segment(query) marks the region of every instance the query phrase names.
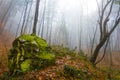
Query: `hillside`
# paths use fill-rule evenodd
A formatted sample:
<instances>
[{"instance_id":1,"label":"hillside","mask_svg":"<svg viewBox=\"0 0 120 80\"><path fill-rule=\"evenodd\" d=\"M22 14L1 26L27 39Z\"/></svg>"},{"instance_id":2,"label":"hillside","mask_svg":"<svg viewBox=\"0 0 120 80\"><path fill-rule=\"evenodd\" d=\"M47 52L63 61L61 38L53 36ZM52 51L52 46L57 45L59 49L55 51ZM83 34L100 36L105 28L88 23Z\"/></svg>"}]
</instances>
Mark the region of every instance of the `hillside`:
<instances>
[{"instance_id":1,"label":"hillside","mask_svg":"<svg viewBox=\"0 0 120 80\"><path fill-rule=\"evenodd\" d=\"M32 71L24 73L20 75L16 75L15 77L10 77L6 76L6 74L3 74L5 75L0 78L4 80L107 80L108 76L108 74L104 71L103 70L101 71L100 69L96 68L93 66L91 64L84 55L80 54L76 54L72 51L70 51L67 49L59 47L53 47L52 50L56 56L56 58L55 65L51 66L41 70L36 71ZM118 79L113 79L116 80L120 80ZM4 79L3 78L4 76Z\"/></svg>"},{"instance_id":2,"label":"hillside","mask_svg":"<svg viewBox=\"0 0 120 80\"><path fill-rule=\"evenodd\" d=\"M83 51L82 51L79 53L75 53L75 51L73 50L69 50L68 48L64 48L61 46L53 46L49 48L47 46L47 45L44 40L41 39L33 35L24 35L16 39L13 43L13 47L10 51L10 52L3 52L5 51L4 48L0 48L2 51L0 57L0 80L120 80L120 73L119 69L115 70L108 68L99 68L92 65L89 61L87 56L85 56ZM9 64L10 66L13 62L13 65L9 67L10 69L12 66L13 72L14 70L15 68L15 71L20 72L18 68L15 66L20 65L18 59L21 60L20 55L24 57L23 55L27 55L29 56L31 55L30 50L26 50L29 49L33 50L35 49L35 54L32 56L36 56L38 58L39 56L41 57L41 61L37 61L37 62L41 62L43 58L43 61L41 65L38 64L33 67L32 65L32 69L33 68L35 67L39 69L35 69L28 71L23 72L18 74L19 73L14 72L15 73L14 75L10 75L11 72L8 69L8 65L9 59L10 58L7 53L10 55L10 54L12 50L17 50L17 54L16 52L12 53L12 54L16 53L17 56L13 55L12 55L14 59L12 63ZM45 48L50 49L51 50L47 50L52 54L51 55L55 55L55 60L54 64L48 61L45 63L44 64L44 60L50 60L50 55L50 54L48 56L48 53L41 56L41 55L38 55L36 51L39 51L37 50L36 49L39 47L40 47L40 51L41 49L43 53L39 52L42 53L40 54L46 53ZM24 68L29 68L31 67L31 62L30 64L26 63L25 62L25 66L20 66ZM26 47L22 48L22 51L21 51L19 52L18 48L21 48L20 45L22 46L24 45ZM43 42L36 44L34 40L38 41L43 41ZM20 44L19 45L18 41L20 42L21 39L22 43ZM43 47L39 46L36 46L36 45L40 45L42 44ZM17 59L17 64L15 61L15 57ZM26 53L24 50L29 51L29 55L27 51ZM18 45L20 47L17 47L17 43ZM24 44L23 43L23 41L25 41ZM27 45L31 45L32 46L29 46ZM40 66L41 68L37 67ZM34 63L34 62L32 63L33 65ZM32 54L34 53L33 51ZM23 60L25 61L24 58ZM33 46L34 44L34 48ZM42 64L42 68L41 66ZM23 69L25 70L27 69ZM21 53L22 52L22 55Z\"/></svg>"}]
</instances>

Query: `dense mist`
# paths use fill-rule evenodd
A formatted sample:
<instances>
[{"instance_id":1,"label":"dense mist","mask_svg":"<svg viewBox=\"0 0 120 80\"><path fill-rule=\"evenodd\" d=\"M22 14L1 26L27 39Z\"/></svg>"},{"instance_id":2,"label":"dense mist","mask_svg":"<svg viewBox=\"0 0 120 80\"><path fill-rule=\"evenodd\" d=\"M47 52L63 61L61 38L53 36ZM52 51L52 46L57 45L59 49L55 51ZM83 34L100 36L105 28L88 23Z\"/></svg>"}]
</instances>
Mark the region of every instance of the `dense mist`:
<instances>
[{"instance_id":1,"label":"dense mist","mask_svg":"<svg viewBox=\"0 0 120 80\"><path fill-rule=\"evenodd\" d=\"M0 80L120 80L120 57L119 59L120 53L120 0L0 0Z\"/></svg>"},{"instance_id":2,"label":"dense mist","mask_svg":"<svg viewBox=\"0 0 120 80\"><path fill-rule=\"evenodd\" d=\"M39 14L37 26L37 35L45 39L46 39L50 46L51 45L63 45L64 47L68 47L72 49L78 48L77 49L77 50L82 49L90 49L93 43L93 38L94 40L94 45L96 45L98 43L99 39L99 31L100 31L98 26L99 26L98 20L99 16L98 5L101 6L102 1L101 0L97 0L99 1L97 3L96 0L90 0L92 1L86 0L62 0L40 0L39 10ZM15 37L17 37L22 34L31 34L33 25L36 1L37 0L0 0L0 11L1 9L0 15L0 19L2 26L6 30L10 31L14 36ZM119 47L120 40L118 40L120 37L118 34L120 33L120 31L119 26L110 37L110 42L112 45L113 49L117 49L118 48L119 49L118 45ZM109 25L108 29L113 24L115 16L117 16L115 14L118 9L118 6L120 5L114 4L113 6L112 13L110 17L109 24L107 25ZM23 30L21 33L21 29ZM107 15L107 10L106 13Z\"/></svg>"}]
</instances>

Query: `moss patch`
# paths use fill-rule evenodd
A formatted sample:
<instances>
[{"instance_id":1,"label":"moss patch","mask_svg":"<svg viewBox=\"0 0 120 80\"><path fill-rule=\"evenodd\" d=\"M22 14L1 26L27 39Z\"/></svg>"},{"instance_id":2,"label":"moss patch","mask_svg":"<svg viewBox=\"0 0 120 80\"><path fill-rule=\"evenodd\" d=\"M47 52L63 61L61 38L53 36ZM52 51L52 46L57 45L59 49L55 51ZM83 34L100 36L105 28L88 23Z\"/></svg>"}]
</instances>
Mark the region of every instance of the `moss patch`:
<instances>
[{"instance_id":1,"label":"moss patch","mask_svg":"<svg viewBox=\"0 0 120 80\"><path fill-rule=\"evenodd\" d=\"M35 35L21 35L21 36L14 40L13 44L13 48L11 49L9 54L8 57L8 63L9 67L10 75L15 75L16 73L29 71L32 70L42 69L46 67L54 64L55 62L55 57L52 53L51 55L49 51L49 46L47 44L45 40L40 38Z\"/></svg>"}]
</instances>

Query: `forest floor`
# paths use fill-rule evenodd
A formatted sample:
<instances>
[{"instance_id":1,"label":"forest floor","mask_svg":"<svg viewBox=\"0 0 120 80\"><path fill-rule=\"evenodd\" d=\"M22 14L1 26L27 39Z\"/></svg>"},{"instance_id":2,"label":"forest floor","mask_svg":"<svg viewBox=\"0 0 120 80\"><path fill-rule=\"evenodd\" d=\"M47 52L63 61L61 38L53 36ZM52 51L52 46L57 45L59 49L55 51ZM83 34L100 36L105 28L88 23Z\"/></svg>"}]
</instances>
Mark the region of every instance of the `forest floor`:
<instances>
[{"instance_id":1,"label":"forest floor","mask_svg":"<svg viewBox=\"0 0 120 80\"><path fill-rule=\"evenodd\" d=\"M8 32L8 31L3 32L5 33L0 33L0 74L1 76L4 72L8 71L8 65L7 67L8 61L8 55L10 47L11 49L12 40L13 42L12 38L13 39L11 34L9 33Z\"/></svg>"},{"instance_id":2,"label":"forest floor","mask_svg":"<svg viewBox=\"0 0 120 80\"><path fill-rule=\"evenodd\" d=\"M104 60L99 64L95 67L91 64L86 56L79 54L75 54L75 52L73 51L68 50L68 49L57 46L53 46L52 49L52 50L56 57L55 64L56 65L51 66L41 70L36 71L32 71L24 73L23 74L23 75L18 76L17 75L18 79L8 79L11 80L109 80L107 79L116 80L120 80L120 76L119 61L120 61L119 56L118 58L119 53L115 53L118 55L112 55L116 58L113 58L112 63L114 63L113 68L105 66L110 64L106 61L108 60ZM3 76L7 71L8 73L8 56L9 50L11 46L10 41L6 40L8 39L2 40L1 39L4 38L0 36L0 72L0 76ZM115 64L115 68L114 66ZM6 44L8 45L5 45Z\"/></svg>"},{"instance_id":3,"label":"forest floor","mask_svg":"<svg viewBox=\"0 0 120 80\"><path fill-rule=\"evenodd\" d=\"M8 50L7 52L3 44L4 43L0 43L0 75L7 71L8 71L7 60L8 60L7 56L8 54ZM0 42L1 42L1 41L0 40Z\"/></svg>"},{"instance_id":4,"label":"forest floor","mask_svg":"<svg viewBox=\"0 0 120 80\"><path fill-rule=\"evenodd\" d=\"M73 50L72 52L66 49L59 47L54 47L52 48L55 53L58 53L54 55L56 55L56 58L55 65L49 67L42 70L37 71L33 71L27 72L22 75L19 76L18 79L13 79L16 80L108 80L108 78L112 78L112 80L120 80L120 71L115 69L101 68L95 67L88 61L87 57L83 55L75 54L74 54ZM0 48L1 52L0 53L0 76L1 76L8 71L7 62L7 58L8 52L3 52L5 51L1 46ZM79 72L81 73L78 73ZM78 75L79 74L81 75Z\"/></svg>"}]
</instances>

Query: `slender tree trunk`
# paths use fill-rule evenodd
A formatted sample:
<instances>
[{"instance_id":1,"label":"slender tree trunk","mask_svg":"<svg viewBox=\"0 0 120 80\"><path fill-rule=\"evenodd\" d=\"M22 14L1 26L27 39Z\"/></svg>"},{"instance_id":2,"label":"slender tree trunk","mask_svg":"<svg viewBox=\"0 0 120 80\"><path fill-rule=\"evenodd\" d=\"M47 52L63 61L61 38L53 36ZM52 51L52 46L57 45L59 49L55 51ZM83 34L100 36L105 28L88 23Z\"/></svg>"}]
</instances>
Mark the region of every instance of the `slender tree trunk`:
<instances>
[{"instance_id":1,"label":"slender tree trunk","mask_svg":"<svg viewBox=\"0 0 120 80\"><path fill-rule=\"evenodd\" d=\"M36 34L37 22L38 22L39 10L39 6L40 0L37 0L36 3L36 7L34 19L33 29L33 33Z\"/></svg>"},{"instance_id":2,"label":"slender tree trunk","mask_svg":"<svg viewBox=\"0 0 120 80\"><path fill-rule=\"evenodd\" d=\"M107 39L107 37L105 37L104 40L101 41L96 47L94 51L93 55L90 60L91 63L95 64L95 62L99 53L100 50L105 43Z\"/></svg>"},{"instance_id":3,"label":"slender tree trunk","mask_svg":"<svg viewBox=\"0 0 120 80\"><path fill-rule=\"evenodd\" d=\"M29 10L28 11L27 19L26 22L24 32L27 30L27 27L29 23L30 11L31 13L32 5L33 1L31 1ZM30 29L30 28L29 27L29 29ZM28 32L29 32L29 31L28 30Z\"/></svg>"},{"instance_id":4,"label":"slender tree trunk","mask_svg":"<svg viewBox=\"0 0 120 80\"><path fill-rule=\"evenodd\" d=\"M45 0L44 5L43 15L43 19L41 20L43 20L42 24L41 28L42 26L41 37L42 39L44 36L44 29L45 23L45 19L46 7L46 0Z\"/></svg>"},{"instance_id":5,"label":"slender tree trunk","mask_svg":"<svg viewBox=\"0 0 120 80\"><path fill-rule=\"evenodd\" d=\"M28 6L28 2L25 2L25 6L26 4L25 8L23 20L21 32L22 35L24 32L24 28L26 20L27 12Z\"/></svg>"}]
</instances>

